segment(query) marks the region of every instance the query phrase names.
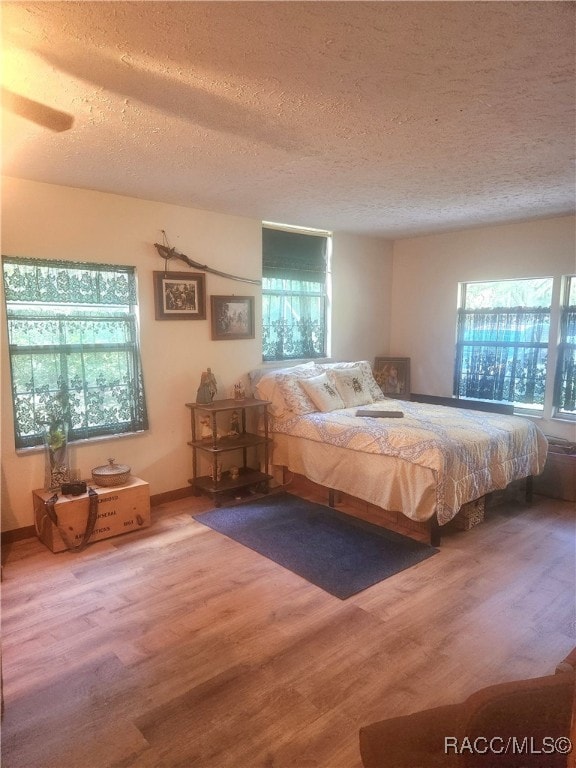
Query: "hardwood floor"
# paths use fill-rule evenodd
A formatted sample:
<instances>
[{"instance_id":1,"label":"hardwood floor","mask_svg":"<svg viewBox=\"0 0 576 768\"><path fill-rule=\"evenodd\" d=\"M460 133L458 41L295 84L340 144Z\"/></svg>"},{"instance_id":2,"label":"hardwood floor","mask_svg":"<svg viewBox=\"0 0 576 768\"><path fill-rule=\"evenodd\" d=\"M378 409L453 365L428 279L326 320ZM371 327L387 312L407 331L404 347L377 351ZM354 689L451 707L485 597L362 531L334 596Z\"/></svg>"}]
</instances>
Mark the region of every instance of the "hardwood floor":
<instances>
[{"instance_id":1,"label":"hardwood floor","mask_svg":"<svg viewBox=\"0 0 576 768\"><path fill-rule=\"evenodd\" d=\"M34 538L3 548L2 641L5 710L2 726L2 766L11 768L359 768L358 728L368 722L460 700L483 685L550 673L574 645L575 544L573 504L537 497L530 507L512 500L488 512L486 520L471 531L446 533L439 554L342 602L274 563L193 520L190 515L211 508L208 499L188 498L153 508L151 528L94 544L79 554L53 554ZM294 485L299 494L316 497L315 487Z\"/></svg>"}]
</instances>

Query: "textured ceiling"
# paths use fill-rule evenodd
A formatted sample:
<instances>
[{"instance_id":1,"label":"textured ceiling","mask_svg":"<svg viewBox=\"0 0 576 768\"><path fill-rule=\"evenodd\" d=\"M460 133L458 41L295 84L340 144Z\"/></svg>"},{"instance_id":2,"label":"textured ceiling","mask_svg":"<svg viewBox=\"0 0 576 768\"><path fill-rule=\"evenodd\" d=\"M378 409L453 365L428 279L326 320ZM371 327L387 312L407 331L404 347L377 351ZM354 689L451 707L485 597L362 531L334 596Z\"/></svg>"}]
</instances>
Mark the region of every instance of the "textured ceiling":
<instances>
[{"instance_id":1,"label":"textured ceiling","mask_svg":"<svg viewBox=\"0 0 576 768\"><path fill-rule=\"evenodd\" d=\"M3 172L7 175L297 225L395 237L564 214L574 211L575 85L575 3L563 2L86 2L2 2L3 82L12 91L75 115L72 129L58 134L3 111Z\"/></svg>"}]
</instances>

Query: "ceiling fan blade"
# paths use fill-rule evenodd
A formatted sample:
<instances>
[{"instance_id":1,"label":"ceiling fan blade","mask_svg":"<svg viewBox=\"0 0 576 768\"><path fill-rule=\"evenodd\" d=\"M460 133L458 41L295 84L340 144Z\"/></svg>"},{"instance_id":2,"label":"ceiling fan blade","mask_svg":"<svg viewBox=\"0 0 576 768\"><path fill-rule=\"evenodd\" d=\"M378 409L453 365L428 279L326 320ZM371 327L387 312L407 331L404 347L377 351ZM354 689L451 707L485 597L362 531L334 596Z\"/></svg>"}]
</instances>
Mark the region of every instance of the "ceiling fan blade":
<instances>
[{"instance_id":1,"label":"ceiling fan blade","mask_svg":"<svg viewBox=\"0 0 576 768\"><path fill-rule=\"evenodd\" d=\"M52 108L39 102L35 101L14 93L8 89L2 88L2 105L9 110L22 117L55 132L61 132L71 128L74 121L74 117L67 113Z\"/></svg>"}]
</instances>

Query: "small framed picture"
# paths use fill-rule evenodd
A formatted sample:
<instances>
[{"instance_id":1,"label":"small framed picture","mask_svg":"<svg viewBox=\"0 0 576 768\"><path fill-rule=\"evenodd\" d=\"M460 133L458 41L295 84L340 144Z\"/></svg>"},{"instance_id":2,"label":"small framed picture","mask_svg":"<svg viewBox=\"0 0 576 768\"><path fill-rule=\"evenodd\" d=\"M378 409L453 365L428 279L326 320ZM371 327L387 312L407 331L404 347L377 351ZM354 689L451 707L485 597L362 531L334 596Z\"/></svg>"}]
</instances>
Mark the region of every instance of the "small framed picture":
<instances>
[{"instance_id":1,"label":"small framed picture","mask_svg":"<svg viewBox=\"0 0 576 768\"><path fill-rule=\"evenodd\" d=\"M224 340L251 339L255 338L254 309L254 296L216 296L211 297L211 327L213 340Z\"/></svg>"},{"instance_id":2,"label":"small framed picture","mask_svg":"<svg viewBox=\"0 0 576 768\"><path fill-rule=\"evenodd\" d=\"M410 358L402 357L376 357L374 363L374 377L385 395L402 399L410 397Z\"/></svg>"},{"instance_id":3,"label":"small framed picture","mask_svg":"<svg viewBox=\"0 0 576 768\"><path fill-rule=\"evenodd\" d=\"M206 320L205 276L203 273L175 272L154 272L155 316L157 320Z\"/></svg>"}]
</instances>

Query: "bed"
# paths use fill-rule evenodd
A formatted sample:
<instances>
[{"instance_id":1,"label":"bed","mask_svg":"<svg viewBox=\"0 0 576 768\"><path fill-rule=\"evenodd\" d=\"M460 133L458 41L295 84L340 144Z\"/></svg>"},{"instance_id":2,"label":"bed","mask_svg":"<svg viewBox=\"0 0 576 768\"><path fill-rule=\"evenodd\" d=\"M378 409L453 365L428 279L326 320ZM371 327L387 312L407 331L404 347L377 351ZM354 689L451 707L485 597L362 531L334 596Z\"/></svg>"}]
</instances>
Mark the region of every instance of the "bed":
<instances>
[{"instance_id":1,"label":"bed","mask_svg":"<svg viewBox=\"0 0 576 768\"><path fill-rule=\"evenodd\" d=\"M508 486L511 482L539 474L543 469L547 453L547 439L535 423L523 417L384 397L374 378L368 360L345 363L308 363L287 368L252 372L251 379L257 396L270 401L270 428L273 439L272 463L297 473L329 489L343 492L389 511L400 512L411 520L429 523L433 542L440 543L440 529L456 516L462 506ZM377 414L383 410L391 415L383 417ZM358 416L358 410L368 415Z\"/></svg>"}]
</instances>

